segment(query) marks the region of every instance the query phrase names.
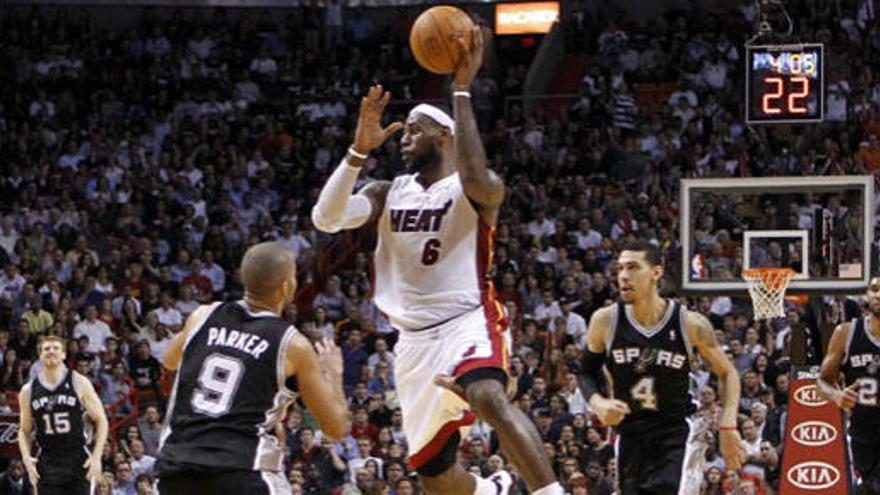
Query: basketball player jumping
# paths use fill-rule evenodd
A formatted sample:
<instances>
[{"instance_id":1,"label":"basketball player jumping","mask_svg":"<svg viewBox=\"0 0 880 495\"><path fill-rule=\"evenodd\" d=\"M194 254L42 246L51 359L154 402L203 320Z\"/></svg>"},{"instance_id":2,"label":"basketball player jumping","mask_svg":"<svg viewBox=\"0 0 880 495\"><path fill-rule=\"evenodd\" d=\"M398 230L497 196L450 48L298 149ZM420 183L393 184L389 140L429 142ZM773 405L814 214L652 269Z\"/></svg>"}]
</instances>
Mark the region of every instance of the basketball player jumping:
<instances>
[{"instance_id":1,"label":"basketball player jumping","mask_svg":"<svg viewBox=\"0 0 880 495\"><path fill-rule=\"evenodd\" d=\"M391 95L374 85L362 100L354 142L345 159L327 181L312 212L313 223L325 233L354 228L377 221L378 243L375 253L375 302L401 334L396 349L395 375L412 467L418 471L423 488L430 494L495 494L506 492L511 482L507 472L486 480L468 474L456 461L460 427L476 420L468 404L497 431L506 454L525 479L532 494L563 494L542 449L540 437L530 420L509 402L505 394L507 359L504 336L506 316L487 275L492 263L494 228L504 196L504 184L499 176L488 169L468 90L482 63L483 36L475 27L472 47L462 43L463 57L453 77L454 120L435 106L419 105L411 111L405 124L394 123L383 129L379 121ZM401 152L411 171L390 181L376 181L351 194L366 155L402 128ZM453 376L468 401L442 386L430 386L437 375Z\"/></svg>"},{"instance_id":2,"label":"basketball player jumping","mask_svg":"<svg viewBox=\"0 0 880 495\"><path fill-rule=\"evenodd\" d=\"M40 495L81 495L90 494L91 486L99 482L102 472L101 458L108 433L108 421L102 404L90 380L65 366L66 345L60 337L48 336L41 339L38 345L39 358L45 369L23 387L19 395L20 409L20 421L18 441L23 461L32 484ZM89 417L96 431L94 446L89 453L84 418L85 414ZM39 454L36 459L31 455L33 445L31 435L35 428Z\"/></svg>"},{"instance_id":3,"label":"basketball player jumping","mask_svg":"<svg viewBox=\"0 0 880 495\"><path fill-rule=\"evenodd\" d=\"M821 396L843 408L851 411L849 428L850 448L853 458L853 463L860 476L860 483L855 492L859 495L880 495L880 407L878 403L878 382L880 378L880 277L872 277L866 295L868 300L869 314L852 322L839 324L834 331L822 363L817 388ZM847 385L842 391L838 386L841 368Z\"/></svg>"},{"instance_id":4,"label":"basketball player jumping","mask_svg":"<svg viewBox=\"0 0 880 495\"><path fill-rule=\"evenodd\" d=\"M280 318L283 310L292 302L296 288L295 256L278 243L262 243L249 248L244 255L240 270L246 293L243 300L201 306L188 318L183 331L174 338L165 357L165 367L178 371L169 403L166 421L161 433L158 465L160 492L164 495L289 494L291 489L283 473L284 447L279 441L280 424L295 396L289 379L295 378L307 407L314 413L324 433L335 438L344 437L348 427L348 410L342 387L342 352L329 340L317 344L317 355L308 340L292 326Z\"/></svg>"},{"instance_id":5,"label":"basketball player jumping","mask_svg":"<svg viewBox=\"0 0 880 495\"><path fill-rule=\"evenodd\" d=\"M736 416L740 393L739 377L717 342L712 325L702 314L689 311L679 303L658 296L658 282L663 273L658 248L646 241L636 241L625 247L618 259L620 269L618 279L622 301L596 311L591 318L588 330L588 349L584 358L584 371L580 379L582 389L592 409L605 425L618 425L617 467L622 495L645 495L698 494L702 477L695 440L700 436L692 428L688 416L695 410L689 393L691 365L694 348L719 377L723 410L720 425L720 448L728 470L739 470L745 456L737 428ZM603 365L609 370L613 384L612 398L603 395Z\"/></svg>"}]
</instances>

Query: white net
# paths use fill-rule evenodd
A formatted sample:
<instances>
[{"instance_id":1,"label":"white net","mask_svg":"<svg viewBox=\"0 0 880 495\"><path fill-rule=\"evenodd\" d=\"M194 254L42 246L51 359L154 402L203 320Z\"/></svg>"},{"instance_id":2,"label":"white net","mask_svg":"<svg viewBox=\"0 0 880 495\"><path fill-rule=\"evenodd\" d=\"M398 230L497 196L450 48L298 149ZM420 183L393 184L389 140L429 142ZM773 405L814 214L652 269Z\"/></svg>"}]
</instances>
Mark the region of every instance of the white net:
<instances>
[{"instance_id":1,"label":"white net","mask_svg":"<svg viewBox=\"0 0 880 495\"><path fill-rule=\"evenodd\" d=\"M785 316L784 309L784 304L785 291L791 278L797 273L793 270L788 268L763 268L757 269L743 270L743 277L746 281L753 305L754 318L764 320Z\"/></svg>"}]
</instances>

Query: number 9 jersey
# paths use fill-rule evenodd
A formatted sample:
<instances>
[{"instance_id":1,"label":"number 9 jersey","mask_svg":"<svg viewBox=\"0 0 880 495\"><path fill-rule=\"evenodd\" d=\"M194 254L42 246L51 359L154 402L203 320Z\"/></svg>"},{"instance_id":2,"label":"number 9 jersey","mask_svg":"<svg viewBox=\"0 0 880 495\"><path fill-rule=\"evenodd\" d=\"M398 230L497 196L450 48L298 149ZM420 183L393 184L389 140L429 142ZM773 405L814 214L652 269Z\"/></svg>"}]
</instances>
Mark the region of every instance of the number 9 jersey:
<instances>
[{"instance_id":1,"label":"number 9 jersey","mask_svg":"<svg viewBox=\"0 0 880 495\"><path fill-rule=\"evenodd\" d=\"M284 417L296 394L286 386L285 352L297 331L293 326L268 311L252 312L243 301L214 303L201 323L195 325L184 345L183 356L169 401L168 414L161 433L158 469L161 476L194 470L202 472L244 470L277 472L283 468L284 449L275 435L275 428Z\"/></svg>"},{"instance_id":2,"label":"number 9 jersey","mask_svg":"<svg viewBox=\"0 0 880 495\"><path fill-rule=\"evenodd\" d=\"M418 330L437 325L480 307L491 304L492 287L486 274L491 266L493 228L484 222L465 194L458 173L453 173L426 188L416 180L417 175L402 175L395 178L390 188L377 227L378 241L375 253L374 301L396 329Z\"/></svg>"}]
</instances>

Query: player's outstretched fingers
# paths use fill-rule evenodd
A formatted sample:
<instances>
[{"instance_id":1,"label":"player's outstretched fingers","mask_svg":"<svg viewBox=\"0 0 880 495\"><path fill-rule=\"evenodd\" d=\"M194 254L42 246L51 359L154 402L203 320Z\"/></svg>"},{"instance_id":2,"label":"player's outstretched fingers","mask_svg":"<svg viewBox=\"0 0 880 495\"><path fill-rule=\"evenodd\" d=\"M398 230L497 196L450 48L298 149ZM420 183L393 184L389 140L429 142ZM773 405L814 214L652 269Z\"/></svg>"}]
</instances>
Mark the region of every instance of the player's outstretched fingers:
<instances>
[{"instance_id":1,"label":"player's outstretched fingers","mask_svg":"<svg viewBox=\"0 0 880 495\"><path fill-rule=\"evenodd\" d=\"M404 128L404 124L398 121L393 123L386 127L384 131L385 133L385 140L387 140L390 136Z\"/></svg>"},{"instance_id":2,"label":"player's outstretched fingers","mask_svg":"<svg viewBox=\"0 0 880 495\"><path fill-rule=\"evenodd\" d=\"M842 391L840 402L840 407L848 410L853 408L857 404L858 400L858 396L860 385L860 383L858 379L851 384Z\"/></svg>"},{"instance_id":3,"label":"player's outstretched fingers","mask_svg":"<svg viewBox=\"0 0 880 495\"><path fill-rule=\"evenodd\" d=\"M448 375L443 374L439 374L434 376L434 384L452 392L459 396L462 400L467 401L464 389L458 384L456 382L454 378Z\"/></svg>"}]
</instances>

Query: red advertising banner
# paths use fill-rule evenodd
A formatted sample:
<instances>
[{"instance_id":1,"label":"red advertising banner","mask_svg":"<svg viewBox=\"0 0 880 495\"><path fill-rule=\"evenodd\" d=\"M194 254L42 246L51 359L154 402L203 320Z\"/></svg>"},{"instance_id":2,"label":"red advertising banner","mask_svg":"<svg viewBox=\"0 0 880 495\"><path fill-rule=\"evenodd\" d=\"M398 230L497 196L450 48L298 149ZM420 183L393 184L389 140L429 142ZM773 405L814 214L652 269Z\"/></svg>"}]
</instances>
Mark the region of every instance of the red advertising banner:
<instances>
[{"instance_id":1,"label":"red advertising banner","mask_svg":"<svg viewBox=\"0 0 880 495\"><path fill-rule=\"evenodd\" d=\"M827 495L848 495L850 480L846 459L845 430L843 426L841 410L834 404L821 398L818 393L815 382L818 372L815 367L794 370L788 403L789 410L786 427L784 455L781 479L780 495L801 495L813 493Z\"/></svg>"},{"instance_id":2,"label":"red advertising banner","mask_svg":"<svg viewBox=\"0 0 880 495\"><path fill-rule=\"evenodd\" d=\"M18 439L19 423L19 414L0 414L0 457L19 457Z\"/></svg>"}]
</instances>

